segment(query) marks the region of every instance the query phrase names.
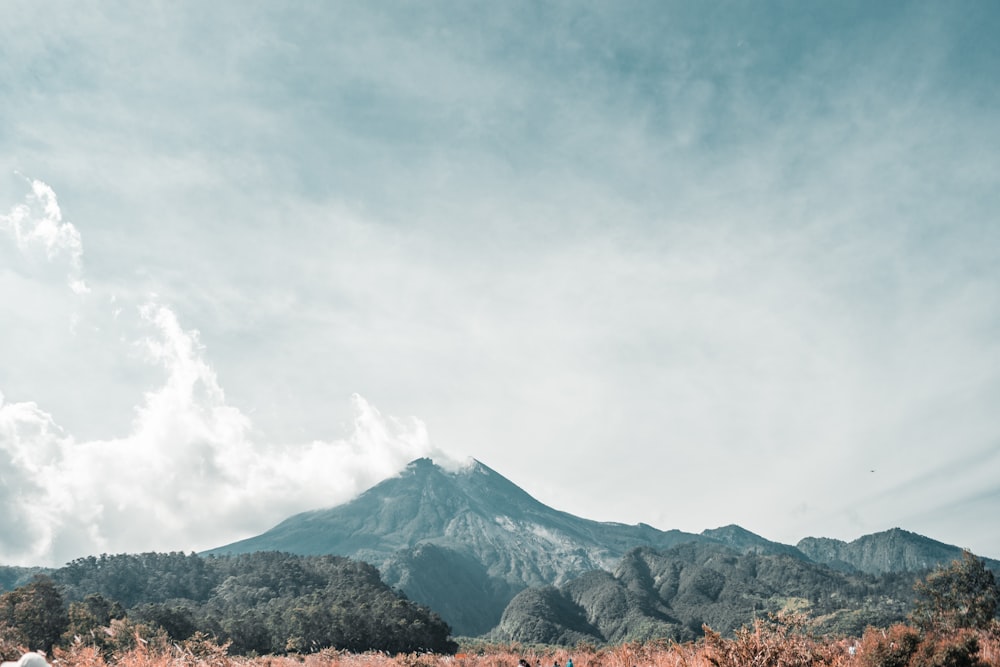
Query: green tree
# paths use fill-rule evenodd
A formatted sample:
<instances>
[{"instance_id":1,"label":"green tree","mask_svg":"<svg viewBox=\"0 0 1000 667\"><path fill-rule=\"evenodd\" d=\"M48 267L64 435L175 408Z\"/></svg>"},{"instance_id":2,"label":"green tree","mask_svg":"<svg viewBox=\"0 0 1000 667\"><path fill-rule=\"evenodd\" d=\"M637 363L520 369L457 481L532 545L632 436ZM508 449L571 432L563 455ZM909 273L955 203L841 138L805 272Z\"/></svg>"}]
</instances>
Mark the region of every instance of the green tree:
<instances>
[{"instance_id":1,"label":"green tree","mask_svg":"<svg viewBox=\"0 0 1000 667\"><path fill-rule=\"evenodd\" d=\"M964 550L961 559L956 560L946 567L940 566L922 581L918 581L914 587L916 597L911 617L912 622L925 631L945 632L965 628L981 629L987 627L995 616L1000 598L1000 593L993 573L985 567L984 563L969 551Z\"/></svg>"},{"instance_id":2,"label":"green tree","mask_svg":"<svg viewBox=\"0 0 1000 667\"><path fill-rule=\"evenodd\" d=\"M192 609L187 605L178 603L174 604L159 603L142 605L134 608L129 612L129 617L136 622L145 624L153 628L162 628L172 640L183 640L192 636L198 629Z\"/></svg>"},{"instance_id":3,"label":"green tree","mask_svg":"<svg viewBox=\"0 0 1000 667\"><path fill-rule=\"evenodd\" d=\"M100 644L104 634L103 629L109 625L112 619L120 619L126 614L119 603L109 600L98 594L89 594L81 601L74 601L69 604L68 613L68 627L63 638L70 643L77 637L89 643Z\"/></svg>"},{"instance_id":4,"label":"green tree","mask_svg":"<svg viewBox=\"0 0 1000 667\"><path fill-rule=\"evenodd\" d=\"M49 653L69 626L69 619L61 595L54 583L49 577L39 575L30 584L0 595L0 623L16 629L22 634L31 649L39 649Z\"/></svg>"}]
</instances>

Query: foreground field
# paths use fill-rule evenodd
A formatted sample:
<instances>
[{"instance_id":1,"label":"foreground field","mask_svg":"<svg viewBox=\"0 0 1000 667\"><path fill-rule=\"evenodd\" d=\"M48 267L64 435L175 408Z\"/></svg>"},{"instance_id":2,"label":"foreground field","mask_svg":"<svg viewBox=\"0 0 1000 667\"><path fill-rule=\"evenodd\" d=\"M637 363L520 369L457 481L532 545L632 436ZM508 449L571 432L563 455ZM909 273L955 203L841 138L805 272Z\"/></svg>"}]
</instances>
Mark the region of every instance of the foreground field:
<instances>
[{"instance_id":1,"label":"foreground field","mask_svg":"<svg viewBox=\"0 0 1000 667\"><path fill-rule=\"evenodd\" d=\"M143 642L123 654L105 656L94 647L79 643L68 649L56 649L51 661L55 667L516 667L522 658L533 667L565 666L571 658L575 667L1000 667L1000 625L995 622L987 630L955 632L947 635L921 635L912 627L900 625L885 629L869 629L862 638L821 639L798 633L794 628L759 623L727 639L709 631L704 639L686 644L666 643L627 644L608 648L579 647L572 649L507 646L485 646L454 655L362 653L326 650L311 654L251 657L227 655L226 648L205 640L151 646Z\"/></svg>"}]
</instances>

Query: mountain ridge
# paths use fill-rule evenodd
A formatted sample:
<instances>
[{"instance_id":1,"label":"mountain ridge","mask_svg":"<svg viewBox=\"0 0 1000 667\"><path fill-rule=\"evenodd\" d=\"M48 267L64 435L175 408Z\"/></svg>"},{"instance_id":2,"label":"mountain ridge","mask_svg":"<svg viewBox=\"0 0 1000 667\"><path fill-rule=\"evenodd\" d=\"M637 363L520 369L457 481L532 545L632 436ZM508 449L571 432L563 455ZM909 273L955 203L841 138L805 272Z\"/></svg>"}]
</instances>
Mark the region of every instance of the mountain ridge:
<instances>
[{"instance_id":1,"label":"mountain ridge","mask_svg":"<svg viewBox=\"0 0 1000 667\"><path fill-rule=\"evenodd\" d=\"M423 457L412 462L398 475L381 482L346 504L294 515L260 535L204 552L208 554L234 554L255 551L286 551L302 555L337 554L359 559L377 566L389 584L402 590L406 595L438 611L461 634L479 635L491 629L512 597L527 587L562 583L591 570L610 570L624 553L637 546L650 545L665 548L681 542L708 538L680 531L661 531L650 526L594 521L549 508L503 476L477 460L452 473ZM466 585L440 587L433 584L452 576Z\"/></svg>"},{"instance_id":2,"label":"mountain ridge","mask_svg":"<svg viewBox=\"0 0 1000 667\"><path fill-rule=\"evenodd\" d=\"M525 589L550 586L560 587L592 571L614 572L626 554L641 546L663 551L687 543L723 545L739 554L786 557L796 561L817 564L847 573L883 573L930 566L959 557L962 550L897 528L847 543L829 538L806 538L794 546L774 542L733 524L697 533L658 529L648 525L592 521L546 506L504 476L476 460L457 470L446 470L426 457L410 462L400 474L380 482L352 500L339 506L296 514L259 535L203 552L207 554L234 554L258 551L283 551L304 555L334 554L364 560L379 569L387 583L438 612L461 635L479 636L496 627L510 602ZM1000 572L1000 562L990 560L987 565Z\"/></svg>"}]
</instances>

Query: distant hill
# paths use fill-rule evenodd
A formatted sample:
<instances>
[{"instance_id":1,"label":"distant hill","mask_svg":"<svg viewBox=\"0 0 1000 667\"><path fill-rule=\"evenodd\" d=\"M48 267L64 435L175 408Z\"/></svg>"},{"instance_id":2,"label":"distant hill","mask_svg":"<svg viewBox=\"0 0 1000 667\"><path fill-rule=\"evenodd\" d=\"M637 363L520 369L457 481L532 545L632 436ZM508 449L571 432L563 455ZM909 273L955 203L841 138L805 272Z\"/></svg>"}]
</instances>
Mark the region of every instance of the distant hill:
<instances>
[{"instance_id":1,"label":"distant hill","mask_svg":"<svg viewBox=\"0 0 1000 667\"><path fill-rule=\"evenodd\" d=\"M881 573L924 570L961 558L962 549L898 528L863 536L849 543L835 539L810 537L799 541L797 548L815 562L824 564L836 569L869 573ZM1000 560L981 558L988 568L1000 574Z\"/></svg>"},{"instance_id":2,"label":"distant hill","mask_svg":"<svg viewBox=\"0 0 1000 667\"><path fill-rule=\"evenodd\" d=\"M776 555L783 555L802 560L809 560L810 558L798 548L768 540L737 525L729 525L723 527L704 530L701 535L712 539L728 546L742 553L750 553Z\"/></svg>"},{"instance_id":3,"label":"distant hill","mask_svg":"<svg viewBox=\"0 0 1000 667\"><path fill-rule=\"evenodd\" d=\"M692 543L705 548L726 547L729 554L758 557L757 563L780 564L793 579L804 568L811 573L824 571L833 576L911 572L923 571L961 556L961 549L897 529L867 536L850 543L810 537L793 546L774 542L734 525L706 530L700 534L584 519L546 506L494 470L475 460L459 471L447 471L426 458L411 462L400 475L387 479L346 504L296 515L258 536L214 549L207 554L234 554L276 550L305 555L332 554L363 560L378 568L385 583L404 592L411 599L436 610L458 635L477 636L487 633L505 617L508 634L525 623L509 618L532 608L551 616L572 594L587 598L590 584L596 583L631 617L639 613L643 622L625 622L620 631L589 623L591 616L563 617L542 634L565 637L610 637L667 627L678 636L701 626L678 600L669 600L668 611L659 611L664 603L644 594L637 608L635 585L617 593L609 578L622 567L622 558L640 546L662 551ZM1000 572L1000 562L984 559L995 572ZM740 581L736 571L725 574L727 580ZM730 615L741 618L744 611L734 610ZM714 577L709 566L703 576Z\"/></svg>"},{"instance_id":4,"label":"distant hill","mask_svg":"<svg viewBox=\"0 0 1000 667\"><path fill-rule=\"evenodd\" d=\"M0 592L12 590L28 583L38 574L45 574L51 571L49 569L37 567L29 567L7 566L0 565Z\"/></svg>"}]
</instances>

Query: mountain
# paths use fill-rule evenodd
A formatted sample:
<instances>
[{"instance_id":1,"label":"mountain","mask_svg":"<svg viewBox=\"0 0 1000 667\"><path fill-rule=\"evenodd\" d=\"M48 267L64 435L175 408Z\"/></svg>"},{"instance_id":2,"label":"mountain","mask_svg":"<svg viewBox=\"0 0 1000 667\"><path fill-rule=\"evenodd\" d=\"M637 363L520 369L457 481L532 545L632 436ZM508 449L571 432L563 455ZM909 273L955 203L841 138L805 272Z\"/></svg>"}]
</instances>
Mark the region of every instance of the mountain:
<instances>
[{"instance_id":1,"label":"mountain","mask_svg":"<svg viewBox=\"0 0 1000 667\"><path fill-rule=\"evenodd\" d=\"M728 546L742 553L749 553L779 555L784 555L803 560L810 560L799 548L768 540L737 525L729 525L724 527L703 530L701 535L710 538Z\"/></svg>"},{"instance_id":2,"label":"mountain","mask_svg":"<svg viewBox=\"0 0 1000 667\"><path fill-rule=\"evenodd\" d=\"M961 558L962 549L898 528L863 536L849 543L837 539L808 537L798 543L797 548L815 562L825 564L835 569L873 573L925 570ZM981 558L987 567L1000 574L1000 560Z\"/></svg>"},{"instance_id":3,"label":"mountain","mask_svg":"<svg viewBox=\"0 0 1000 667\"><path fill-rule=\"evenodd\" d=\"M37 574L46 574L52 570L46 568L34 567L24 567L0 565L0 592L12 590L15 588L28 584Z\"/></svg>"},{"instance_id":4,"label":"mountain","mask_svg":"<svg viewBox=\"0 0 1000 667\"><path fill-rule=\"evenodd\" d=\"M512 638L525 627L528 611L535 610L533 635L560 638L567 641L670 631L667 636L683 636L700 628L700 620L717 619L724 630L730 617L743 619L748 610L738 605L729 611L691 611L684 600L653 595L631 580L614 579L628 561L641 571L634 549L644 546L658 552L693 543L702 549L721 548L716 566L675 562L671 567L714 581L720 571L727 582L743 582L744 564L730 572L717 569L730 558L766 566L776 580L820 577L817 571L841 578L837 586L849 586L842 577L869 574L923 571L961 556L962 550L897 528L847 543L825 538L806 538L794 546L773 542L733 524L697 533L584 519L548 507L478 460L459 470L447 471L426 458L411 462L400 475L387 479L346 504L296 515L258 536L211 550L207 554L234 554L277 550L300 555L337 555L362 560L378 568L386 583L434 610L460 635L481 636L498 625ZM605 606L619 610L622 618L608 625L596 610ZM760 602L771 594L741 583ZM986 566L1000 573L1000 562L984 558ZM721 609L743 599L722 597Z\"/></svg>"},{"instance_id":5,"label":"mountain","mask_svg":"<svg viewBox=\"0 0 1000 667\"><path fill-rule=\"evenodd\" d=\"M455 472L447 471L426 458L411 462L399 476L387 479L344 505L295 515L259 536L211 550L207 554L233 554L260 551L282 551L303 555L334 554L359 559L377 566L388 584L402 590L409 597L436 610L459 634L480 635L493 627L511 599L525 587L561 584L591 570L612 570L625 553L638 545L665 548L682 542L708 540L697 534L583 519L546 506L478 460Z\"/></svg>"},{"instance_id":6,"label":"mountain","mask_svg":"<svg viewBox=\"0 0 1000 667\"><path fill-rule=\"evenodd\" d=\"M591 572L565 584L525 590L512 599L490 639L503 642L574 644L634 641L663 638L685 641L701 636L703 623L724 635L752 622L754 618L785 609L804 612L814 619L817 631L858 635L869 625L885 627L906 617L916 574L878 576L836 571L795 554L744 552L722 545L702 542L683 544L661 551L642 546L627 553L614 572Z\"/></svg>"}]
</instances>

